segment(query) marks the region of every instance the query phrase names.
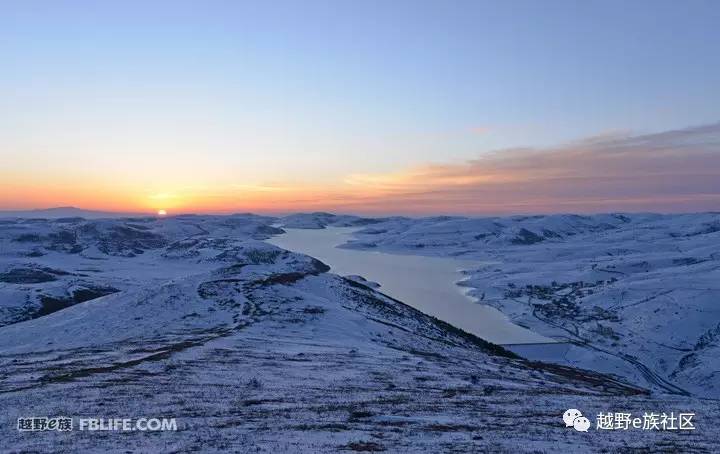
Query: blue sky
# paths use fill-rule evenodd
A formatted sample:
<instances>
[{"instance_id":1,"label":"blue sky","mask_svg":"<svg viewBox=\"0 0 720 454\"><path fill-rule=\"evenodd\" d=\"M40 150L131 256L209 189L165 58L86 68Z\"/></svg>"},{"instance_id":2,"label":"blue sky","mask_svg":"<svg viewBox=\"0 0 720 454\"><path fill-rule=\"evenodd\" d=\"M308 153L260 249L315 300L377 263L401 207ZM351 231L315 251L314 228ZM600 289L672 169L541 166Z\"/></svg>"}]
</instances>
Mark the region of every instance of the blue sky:
<instances>
[{"instance_id":1,"label":"blue sky","mask_svg":"<svg viewBox=\"0 0 720 454\"><path fill-rule=\"evenodd\" d=\"M187 1L119 2L4 1L0 18L0 103L0 151L6 165L5 176L14 180L85 178L112 190L136 191L139 197L219 192L226 196L231 187L268 188L325 184L333 188L355 174L391 173L429 164L460 163L499 149L518 147L552 147L597 135L645 134L720 121L720 3L712 1L352 1L284 1L259 2ZM22 185L16 180L13 190L22 197Z\"/></svg>"}]
</instances>

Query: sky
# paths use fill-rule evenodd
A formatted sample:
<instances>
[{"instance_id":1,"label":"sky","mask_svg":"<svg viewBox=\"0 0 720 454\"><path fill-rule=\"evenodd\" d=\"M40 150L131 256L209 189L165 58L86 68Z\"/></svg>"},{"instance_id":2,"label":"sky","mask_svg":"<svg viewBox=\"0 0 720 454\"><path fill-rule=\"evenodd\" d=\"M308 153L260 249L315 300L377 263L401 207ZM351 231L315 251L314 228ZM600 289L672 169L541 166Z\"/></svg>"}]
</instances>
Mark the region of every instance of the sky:
<instances>
[{"instance_id":1,"label":"sky","mask_svg":"<svg viewBox=\"0 0 720 454\"><path fill-rule=\"evenodd\" d=\"M69 205L111 211L280 212L318 210L381 214L495 214L565 212L719 210L720 201L720 1L459 1L312 1L53 1L19 0L0 3L0 209L15 210Z\"/></svg>"}]
</instances>

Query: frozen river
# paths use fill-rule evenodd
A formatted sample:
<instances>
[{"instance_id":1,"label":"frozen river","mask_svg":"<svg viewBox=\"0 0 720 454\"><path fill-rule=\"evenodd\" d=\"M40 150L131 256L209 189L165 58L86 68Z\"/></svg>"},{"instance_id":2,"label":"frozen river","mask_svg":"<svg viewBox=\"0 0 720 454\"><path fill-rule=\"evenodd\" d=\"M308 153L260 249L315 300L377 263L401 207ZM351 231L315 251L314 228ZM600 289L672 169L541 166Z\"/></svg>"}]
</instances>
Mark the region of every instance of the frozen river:
<instances>
[{"instance_id":1,"label":"frozen river","mask_svg":"<svg viewBox=\"0 0 720 454\"><path fill-rule=\"evenodd\" d=\"M466 294L463 288L456 284L464 278L462 271L478 263L459 259L390 254L378 252L336 248L351 237L354 228L298 229L285 229L287 233L273 238L267 241L288 250L306 254L318 259L330 266L333 273L341 275L359 275L369 280L381 284L380 291L413 307L491 342L501 344L520 344L553 342L552 340L511 323L506 316L494 308L480 304Z\"/></svg>"}]
</instances>

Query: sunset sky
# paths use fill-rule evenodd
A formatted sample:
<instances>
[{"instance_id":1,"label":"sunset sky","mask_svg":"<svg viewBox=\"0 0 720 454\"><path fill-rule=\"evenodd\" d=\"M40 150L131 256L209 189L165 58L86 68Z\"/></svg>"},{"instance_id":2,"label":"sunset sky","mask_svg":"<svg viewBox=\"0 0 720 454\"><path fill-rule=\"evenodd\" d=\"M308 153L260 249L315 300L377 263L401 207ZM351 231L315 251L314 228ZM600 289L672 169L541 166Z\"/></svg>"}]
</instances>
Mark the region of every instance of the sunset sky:
<instances>
[{"instance_id":1,"label":"sunset sky","mask_svg":"<svg viewBox=\"0 0 720 454\"><path fill-rule=\"evenodd\" d=\"M68 205L110 211L280 212L318 210L380 214L490 214L563 212L720 210L720 1L419 1L57 1L13 0L0 3L0 209L15 210Z\"/></svg>"}]
</instances>

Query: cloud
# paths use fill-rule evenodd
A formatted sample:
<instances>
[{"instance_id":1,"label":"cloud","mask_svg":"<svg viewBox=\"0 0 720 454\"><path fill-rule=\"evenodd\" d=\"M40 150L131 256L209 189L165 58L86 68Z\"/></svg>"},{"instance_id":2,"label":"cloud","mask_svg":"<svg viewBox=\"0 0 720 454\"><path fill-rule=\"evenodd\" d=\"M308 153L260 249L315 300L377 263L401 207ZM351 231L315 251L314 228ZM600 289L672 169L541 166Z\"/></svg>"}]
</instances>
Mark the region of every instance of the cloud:
<instances>
[{"instance_id":1,"label":"cloud","mask_svg":"<svg viewBox=\"0 0 720 454\"><path fill-rule=\"evenodd\" d=\"M356 175L348 178L346 183L371 196L353 198L347 201L358 210L378 212L511 213L519 212L676 211L717 210L720 206L720 123L708 125L654 134L633 136L626 133L605 134L554 148L540 149L529 148L501 150L471 161L459 164L437 164L391 174L371 175Z\"/></svg>"}]
</instances>

